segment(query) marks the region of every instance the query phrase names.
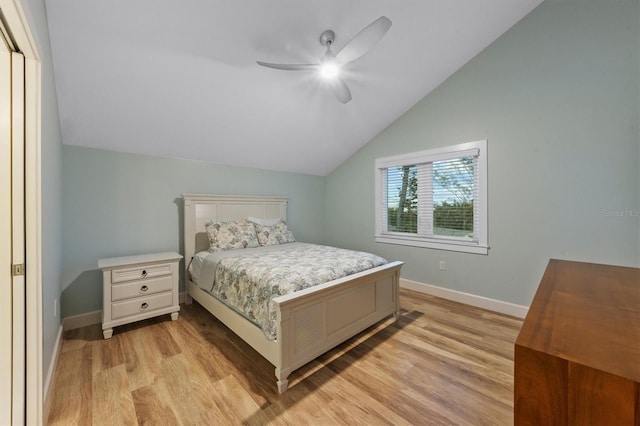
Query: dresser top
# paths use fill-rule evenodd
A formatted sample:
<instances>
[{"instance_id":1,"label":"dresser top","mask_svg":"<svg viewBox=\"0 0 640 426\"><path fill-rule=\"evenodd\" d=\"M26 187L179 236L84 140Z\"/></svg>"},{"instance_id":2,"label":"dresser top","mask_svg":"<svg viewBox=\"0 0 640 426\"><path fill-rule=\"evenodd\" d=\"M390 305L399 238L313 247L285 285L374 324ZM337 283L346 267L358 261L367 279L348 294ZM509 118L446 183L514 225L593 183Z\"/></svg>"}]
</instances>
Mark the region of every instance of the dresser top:
<instances>
[{"instance_id":1,"label":"dresser top","mask_svg":"<svg viewBox=\"0 0 640 426\"><path fill-rule=\"evenodd\" d=\"M640 382L640 269L634 268L555 260L550 260L516 342L519 345L626 378Z\"/></svg>"},{"instance_id":2,"label":"dresser top","mask_svg":"<svg viewBox=\"0 0 640 426\"><path fill-rule=\"evenodd\" d=\"M103 270L107 269L112 269L125 266L133 266L137 265L175 261L182 259L183 256L175 252L165 252L161 253L155 253L130 256L98 259L98 267Z\"/></svg>"}]
</instances>

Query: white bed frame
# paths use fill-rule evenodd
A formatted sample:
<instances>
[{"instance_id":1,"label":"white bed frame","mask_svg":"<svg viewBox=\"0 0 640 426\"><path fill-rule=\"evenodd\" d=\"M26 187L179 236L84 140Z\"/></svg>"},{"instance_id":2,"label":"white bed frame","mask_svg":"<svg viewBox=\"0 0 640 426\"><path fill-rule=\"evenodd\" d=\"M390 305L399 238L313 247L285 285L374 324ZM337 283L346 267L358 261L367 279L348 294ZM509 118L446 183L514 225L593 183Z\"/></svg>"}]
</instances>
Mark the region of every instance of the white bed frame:
<instances>
[{"instance_id":1,"label":"white bed frame","mask_svg":"<svg viewBox=\"0 0 640 426\"><path fill-rule=\"evenodd\" d=\"M261 218L280 218L286 221L287 199L280 197L183 194L184 206L185 280L187 305L194 299L274 365L278 390L281 394L288 388L288 377L291 372L391 314L397 319L399 311L399 279L402 262L394 262L343 278L273 299L277 310L277 335L274 341L268 340L259 328L192 282L187 268L195 253L207 250L209 246L204 224L208 221L244 220L249 216Z\"/></svg>"}]
</instances>

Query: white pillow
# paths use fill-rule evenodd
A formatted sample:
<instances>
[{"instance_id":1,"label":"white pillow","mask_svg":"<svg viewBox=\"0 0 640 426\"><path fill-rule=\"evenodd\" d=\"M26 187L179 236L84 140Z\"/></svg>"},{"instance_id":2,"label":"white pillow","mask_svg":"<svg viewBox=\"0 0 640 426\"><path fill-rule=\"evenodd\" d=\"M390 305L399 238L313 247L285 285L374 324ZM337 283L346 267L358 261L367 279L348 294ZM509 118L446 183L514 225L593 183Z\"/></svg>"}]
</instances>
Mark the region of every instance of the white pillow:
<instances>
[{"instance_id":1,"label":"white pillow","mask_svg":"<svg viewBox=\"0 0 640 426\"><path fill-rule=\"evenodd\" d=\"M247 220L260 225L265 226L272 226L277 224L281 222L283 220L280 218L264 218L248 217Z\"/></svg>"}]
</instances>

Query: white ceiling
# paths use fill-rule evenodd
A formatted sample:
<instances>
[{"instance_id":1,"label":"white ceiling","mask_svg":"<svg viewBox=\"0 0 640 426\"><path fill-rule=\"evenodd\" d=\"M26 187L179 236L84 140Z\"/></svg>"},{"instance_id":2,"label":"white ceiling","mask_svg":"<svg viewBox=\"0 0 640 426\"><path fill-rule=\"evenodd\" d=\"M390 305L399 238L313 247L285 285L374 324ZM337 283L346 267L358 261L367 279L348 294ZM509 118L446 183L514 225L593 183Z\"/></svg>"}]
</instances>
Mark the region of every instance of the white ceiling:
<instances>
[{"instance_id":1,"label":"white ceiling","mask_svg":"<svg viewBox=\"0 0 640 426\"><path fill-rule=\"evenodd\" d=\"M325 176L539 4L539 0L93 0L46 0L63 140L65 144L168 157L201 160L219 164L320 175ZM347 104L338 103L331 91L309 73L274 70L258 66L255 61L291 63L316 63L325 51L317 40L322 30L333 29L337 35L332 49L337 52L360 30L383 14L392 20L393 26L377 46L347 67L346 79L354 99Z\"/></svg>"}]
</instances>

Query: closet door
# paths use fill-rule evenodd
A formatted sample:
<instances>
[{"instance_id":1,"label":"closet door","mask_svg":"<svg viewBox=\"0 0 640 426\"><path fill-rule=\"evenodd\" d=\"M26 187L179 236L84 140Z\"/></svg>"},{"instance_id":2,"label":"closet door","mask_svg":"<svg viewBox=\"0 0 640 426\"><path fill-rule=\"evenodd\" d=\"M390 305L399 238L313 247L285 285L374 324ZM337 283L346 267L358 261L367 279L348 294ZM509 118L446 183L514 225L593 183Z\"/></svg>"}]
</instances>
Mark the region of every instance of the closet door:
<instances>
[{"instance_id":1,"label":"closet door","mask_svg":"<svg viewBox=\"0 0 640 426\"><path fill-rule=\"evenodd\" d=\"M0 349L0 424L23 424L25 420L25 269L24 173L24 56L15 52L2 31L0 35Z\"/></svg>"},{"instance_id":2,"label":"closet door","mask_svg":"<svg viewBox=\"0 0 640 426\"><path fill-rule=\"evenodd\" d=\"M12 382L12 425L25 425L26 367L25 349L26 345L26 282L25 275L26 271L25 222L25 78L25 64L23 55L12 51L12 136L11 140L12 149L12 233L12 314L13 318L12 331L12 369L13 373Z\"/></svg>"}]
</instances>

